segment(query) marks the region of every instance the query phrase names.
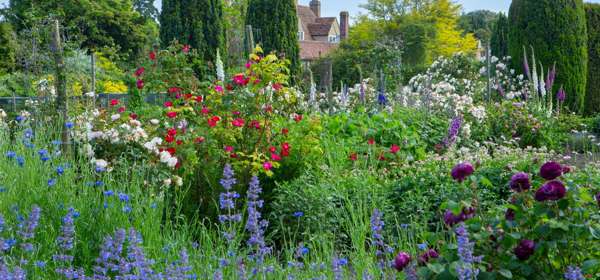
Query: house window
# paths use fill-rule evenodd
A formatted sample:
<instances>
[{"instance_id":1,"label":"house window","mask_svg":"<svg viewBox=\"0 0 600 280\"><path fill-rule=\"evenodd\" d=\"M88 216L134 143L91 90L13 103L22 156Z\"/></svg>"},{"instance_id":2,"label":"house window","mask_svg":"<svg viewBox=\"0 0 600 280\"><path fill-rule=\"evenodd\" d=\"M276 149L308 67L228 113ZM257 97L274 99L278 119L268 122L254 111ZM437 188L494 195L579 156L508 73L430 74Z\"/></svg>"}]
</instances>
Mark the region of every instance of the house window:
<instances>
[{"instance_id":1,"label":"house window","mask_svg":"<svg viewBox=\"0 0 600 280\"><path fill-rule=\"evenodd\" d=\"M339 36L333 35L329 35L328 41L331 43L335 43L339 42Z\"/></svg>"},{"instance_id":2,"label":"house window","mask_svg":"<svg viewBox=\"0 0 600 280\"><path fill-rule=\"evenodd\" d=\"M300 41L303 41L304 39L304 33L303 31L299 31L298 33L298 37Z\"/></svg>"}]
</instances>

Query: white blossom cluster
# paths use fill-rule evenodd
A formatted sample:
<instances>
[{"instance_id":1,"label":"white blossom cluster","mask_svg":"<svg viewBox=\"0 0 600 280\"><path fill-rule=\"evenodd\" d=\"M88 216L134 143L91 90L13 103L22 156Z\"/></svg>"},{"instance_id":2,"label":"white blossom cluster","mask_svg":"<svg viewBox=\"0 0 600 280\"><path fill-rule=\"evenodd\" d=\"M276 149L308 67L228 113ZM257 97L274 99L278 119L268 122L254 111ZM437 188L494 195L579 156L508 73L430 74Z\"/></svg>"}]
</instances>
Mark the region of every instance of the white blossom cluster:
<instances>
[{"instance_id":1,"label":"white blossom cluster","mask_svg":"<svg viewBox=\"0 0 600 280\"><path fill-rule=\"evenodd\" d=\"M325 92L319 92L314 84L311 88L309 94L304 97L303 107L308 110L321 112L322 113L334 113L351 111L352 109L362 105L370 105L377 104L378 93L376 89L372 84L372 79L365 79L360 83L356 84L352 87L348 87L344 90L337 91L329 93Z\"/></svg>"},{"instance_id":2,"label":"white blossom cluster","mask_svg":"<svg viewBox=\"0 0 600 280\"><path fill-rule=\"evenodd\" d=\"M490 79L493 91L492 96L497 95L502 99L506 99L511 100L520 98L528 94L529 88L529 84L526 80L523 74L516 75L514 69L510 69L507 65L510 65L512 58L509 56L503 57L502 60L492 55L491 60L491 75ZM483 79L487 79L487 67L483 66L479 72L482 78Z\"/></svg>"},{"instance_id":3,"label":"white blossom cluster","mask_svg":"<svg viewBox=\"0 0 600 280\"><path fill-rule=\"evenodd\" d=\"M478 74L465 69L468 64L468 59L465 55L457 54L450 58L440 58L434 62L424 74L419 74L412 78L404 89L400 97L399 103L404 106L411 107L418 107L433 111L446 113L449 117L461 115L470 115L480 122L484 120L486 116L485 108L482 106L477 106L475 100L483 87L483 83L478 78Z\"/></svg>"}]
</instances>

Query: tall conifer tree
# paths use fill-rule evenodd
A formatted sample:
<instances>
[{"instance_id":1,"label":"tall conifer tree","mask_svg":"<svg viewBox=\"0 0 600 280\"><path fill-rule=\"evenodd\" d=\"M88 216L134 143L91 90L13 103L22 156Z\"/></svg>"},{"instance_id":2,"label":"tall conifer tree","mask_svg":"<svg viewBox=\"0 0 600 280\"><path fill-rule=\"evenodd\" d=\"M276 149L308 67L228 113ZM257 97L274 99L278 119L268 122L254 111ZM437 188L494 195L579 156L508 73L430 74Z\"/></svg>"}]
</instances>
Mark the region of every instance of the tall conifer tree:
<instances>
[{"instance_id":1,"label":"tall conifer tree","mask_svg":"<svg viewBox=\"0 0 600 280\"><path fill-rule=\"evenodd\" d=\"M275 52L291 61L290 70L293 77L299 73L300 65L298 35L298 20L296 12L296 0L251 0L248 7L246 23L259 30L259 34L255 38L258 44L259 42L266 53Z\"/></svg>"},{"instance_id":2,"label":"tall conifer tree","mask_svg":"<svg viewBox=\"0 0 600 280\"><path fill-rule=\"evenodd\" d=\"M586 18L582 0L513 0L509 12L509 51L516 69L522 69L524 59L523 50L533 46L536 58L546 69L556 63L557 74L555 85L559 88L563 86L567 94L565 103L573 112L583 112L587 78L588 59ZM556 93L557 88L552 92Z\"/></svg>"}]
</instances>

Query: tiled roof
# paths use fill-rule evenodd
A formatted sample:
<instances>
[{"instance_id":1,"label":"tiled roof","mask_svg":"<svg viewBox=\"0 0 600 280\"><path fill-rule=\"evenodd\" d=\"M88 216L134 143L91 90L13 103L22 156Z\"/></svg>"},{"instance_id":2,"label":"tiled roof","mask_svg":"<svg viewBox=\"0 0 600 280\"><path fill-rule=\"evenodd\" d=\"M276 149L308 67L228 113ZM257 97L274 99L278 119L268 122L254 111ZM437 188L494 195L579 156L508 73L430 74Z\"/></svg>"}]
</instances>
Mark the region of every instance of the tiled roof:
<instances>
[{"instance_id":1,"label":"tiled roof","mask_svg":"<svg viewBox=\"0 0 600 280\"><path fill-rule=\"evenodd\" d=\"M312 40L312 38L311 33L307 24L315 22L317 18L316 16L311 9L307 6L297 5L297 14L302 26L303 31L305 35L305 40Z\"/></svg>"},{"instance_id":2,"label":"tiled roof","mask_svg":"<svg viewBox=\"0 0 600 280\"><path fill-rule=\"evenodd\" d=\"M300 54L301 60L315 60L327 55L337 48L338 44L318 41L300 41Z\"/></svg>"},{"instance_id":3,"label":"tiled roof","mask_svg":"<svg viewBox=\"0 0 600 280\"><path fill-rule=\"evenodd\" d=\"M315 22L316 23L312 23L308 24L308 28L312 36L328 36L331 29L332 25L336 20L336 18L328 17L326 18L317 18Z\"/></svg>"}]
</instances>

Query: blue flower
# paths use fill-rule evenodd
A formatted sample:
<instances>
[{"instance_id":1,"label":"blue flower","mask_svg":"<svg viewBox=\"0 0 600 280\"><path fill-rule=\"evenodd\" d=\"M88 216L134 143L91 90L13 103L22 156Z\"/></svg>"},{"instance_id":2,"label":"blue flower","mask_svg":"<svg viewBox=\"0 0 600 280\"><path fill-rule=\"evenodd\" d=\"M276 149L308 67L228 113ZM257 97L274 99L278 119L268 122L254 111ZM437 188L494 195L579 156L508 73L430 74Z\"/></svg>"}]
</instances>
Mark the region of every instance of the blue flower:
<instances>
[{"instance_id":1,"label":"blue flower","mask_svg":"<svg viewBox=\"0 0 600 280\"><path fill-rule=\"evenodd\" d=\"M293 213L293 216L297 218L303 217L304 215L304 213L300 211Z\"/></svg>"},{"instance_id":2,"label":"blue flower","mask_svg":"<svg viewBox=\"0 0 600 280\"><path fill-rule=\"evenodd\" d=\"M16 157L16 153L13 151L10 151L6 152L6 157L10 159L12 159Z\"/></svg>"},{"instance_id":3,"label":"blue flower","mask_svg":"<svg viewBox=\"0 0 600 280\"><path fill-rule=\"evenodd\" d=\"M18 122L21 122L25 120L25 117L20 115L16 116L15 120Z\"/></svg>"},{"instance_id":4,"label":"blue flower","mask_svg":"<svg viewBox=\"0 0 600 280\"><path fill-rule=\"evenodd\" d=\"M46 262L42 261L36 261L35 263L36 267L41 268L45 268L46 264Z\"/></svg>"},{"instance_id":5,"label":"blue flower","mask_svg":"<svg viewBox=\"0 0 600 280\"><path fill-rule=\"evenodd\" d=\"M123 212L128 214L129 213L133 210L132 209L129 205L125 205L122 209Z\"/></svg>"},{"instance_id":6,"label":"blue flower","mask_svg":"<svg viewBox=\"0 0 600 280\"><path fill-rule=\"evenodd\" d=\"M24 166L25 161L24 157L20 156L17 156L16 159L19 166L22 167Z\"/></svg>"},{"instance_id":7,"label":"blue flower","mask_svg":"<svg viewBox=\"0 0 600 280\"><path fill-rule=\"evenodd\" d=\"M422 243L417 245L420 250L424 250L427 249L427 245L426 243Z\"/></svg>"},{"instance_id":8,"label":"blue flower","mask_svg":"<svg viewBox=\"0 0 600 280\"><path fill-rule=\"evenodd\" d=\"M307 255L309 252L310 251L309 248L302 246L304 247L300 248L300 253L303 255Z\"/></svg>"},{"instance_id":9,"label":"blue flower","mask_svg":"<svg viewBox=\"0 0 600 280\"><path fill-rule=\"evenodd\" d=\"M0 193L6 192L7 191L6 187L0 186Z\"/></svg>"},{"instance_id":10,"label":"blue flower","mask_svg":"<svg viewBox=\"0 0 600 280\"><path fill-rule=\"evenodd\" d=\"M74 127L74 123L72 122L67 122L66 121L65 126L67 129L72 129Z\"/></svg>"},{"instance_id":11,"label":"blue flower","mask_svg":"<svg viewBox=\"0 0 600 280\"><path fill-rule=\"evenodd\" d=\"M58 146L62 144L62 141L60 140L55 140L51 142L53 143L52 144L56 146Z\"/></svg>"},{"instance_id":12,"label":"blue flower","mask_svg":"<svg viewBox=\"0 0 600 280\"><path fill-rule=\"evenodd\" d=\"M58 166L56 169L57 176L58 174L59 176L63 174L64 174L64 168L62 166Z\"/></svg>"},{"instance_id":13,"label":"blue flower","mask_svg":"<svg viewBox=\"0 0 600 280\"><path fill-rule=\"evenodd\" d=\"M54 186L55 184L56 186L56 179L52 178L53 179L49 179L47 182L47 185L50 187Z\"/></svg>"},{"instance_id":14,"label":"blue flower","mask_svg":"<svg viewBox=\"0 0 600 280\"><path fill-rule=\"evenodd\" d=\"M129 200L129 196L127 194L123 193L119 193L118 196L120 201L124 202L128 202Z\"/></svg>"},{"instance_id":15,"label":"blue flower","mask_svg":"<svg viewBox=\"0 0 600 280\"><path fill-rule=\"evenodd\" d=\"M110 196L114 195L114 192L111 190L107 190L109 191L105 191L104 194L106 196Z\"/></svg>"}]
</instances>

